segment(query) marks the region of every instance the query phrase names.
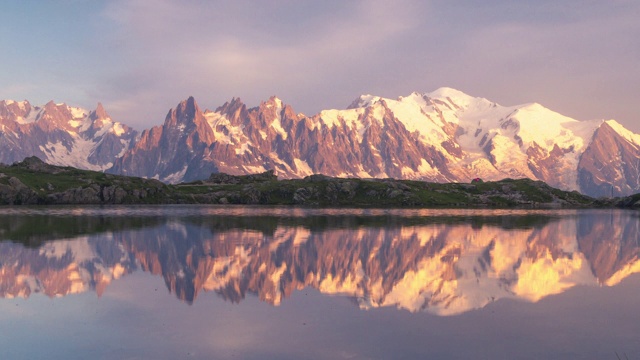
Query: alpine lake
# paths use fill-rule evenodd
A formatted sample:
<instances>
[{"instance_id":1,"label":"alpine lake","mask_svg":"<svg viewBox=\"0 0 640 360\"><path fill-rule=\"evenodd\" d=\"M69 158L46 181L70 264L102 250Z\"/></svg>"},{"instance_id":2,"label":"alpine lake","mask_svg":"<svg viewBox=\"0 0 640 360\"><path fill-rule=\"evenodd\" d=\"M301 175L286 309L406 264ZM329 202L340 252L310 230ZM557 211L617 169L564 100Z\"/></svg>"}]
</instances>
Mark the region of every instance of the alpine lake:
<instances>
[{"instance_id":1,"label":"alpine lake","mask_svg":"<svg viewBox=\"0 0 640 360\"><path fill-rule=\"evenodd\" d=\"M640 359L640 213L636 210L527 210L369 209L175 205L171 206L83 206L0 207L0 359L614 359Z\"/></svg>"}]
</instances>

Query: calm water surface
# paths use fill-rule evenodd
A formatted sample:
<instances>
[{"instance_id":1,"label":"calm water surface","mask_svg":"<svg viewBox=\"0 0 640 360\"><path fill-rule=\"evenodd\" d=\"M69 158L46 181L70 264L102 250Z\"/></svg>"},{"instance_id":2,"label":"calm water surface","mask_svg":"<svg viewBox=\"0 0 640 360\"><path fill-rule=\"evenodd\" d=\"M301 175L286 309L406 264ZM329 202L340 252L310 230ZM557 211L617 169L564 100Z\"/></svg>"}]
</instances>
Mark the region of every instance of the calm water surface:
<instances>
[{"instance_id":1,"label":"calm water surface","mask_svg":"<svg viewBox=\"0 0 640 360\"><path fill-rule=\"evenodd\" d=\"M443 210L311 209L268 207L159 206L155 207L29 207L0 208L0 359L517 359L640 359L640 213L631 211L609 210L565 210L543 211L511 210Z\"/></svg>"}]
</instances>

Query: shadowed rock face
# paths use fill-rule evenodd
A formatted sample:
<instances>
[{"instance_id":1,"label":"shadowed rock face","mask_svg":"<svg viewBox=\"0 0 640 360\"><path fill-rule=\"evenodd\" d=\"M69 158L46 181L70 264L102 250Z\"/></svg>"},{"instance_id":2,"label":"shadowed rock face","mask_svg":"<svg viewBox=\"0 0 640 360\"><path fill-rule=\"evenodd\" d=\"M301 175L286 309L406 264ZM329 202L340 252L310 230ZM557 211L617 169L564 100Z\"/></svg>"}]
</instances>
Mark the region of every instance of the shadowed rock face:
<instances>
[{"instance_id":1,"label":"shadowed rock face","mask_svg":"<svg viewBox=\"0 0 640 360\"><path fill-rule=\"evenodd\" d=\"M206 146L215 140L211 129L194 99L190 98L181 102L176 109L170 110L165 119L164 125L155 127L144 131L134 147L117 160L109 172L131 176L153 177L172 182L187 178L185 175L188 170L196 173L190 177L199 178L205 177L218 170L214 167L207 166L204 161L196 164L202 157Z\"/></svg>"},{"instance_id":2,"label":"shadowed rock face","mask_svg":"<svg viewBox=\"0 0 640 360\"><path fill-rule=\"evenodd\" d=\"M144 132L139 142L121 158L116 161L110 172L137 176L156 177L164 181L188 181L207 178L211 172L223 172L234 175L256 173L273 168L281 178L301 177L315 173L320 173L332 176L356 176L364 174L381 175L387 177L403 178L403 167L417 172L425 157L430 165L441 170L432 180L445 180L452 177L445 166L447 161L441 154L420 142L397 120L386 106L382 104L383 118L379 122L373 110L365 111L361 116L361 121L369 124L362 134L343 121L331 129L316 119L296 114L290 106L274 97L249 110L238 98L212 112L203 113L191 98L177 107L168 114L164 125Z\"/></svg>"},{"instance_id":3,"label":"shadowed rock face","mask_svg":"<svg viewBox=\"0 0 640 360\"><path fill-rule=\"evenodd\" d=\"M558 161L571 149L562 149L556 145L554 146L552 151L548 152L544 151L541 147L535 144L526 151L529 156L528 163L531 170L535 177L554 187L564 187L565 182L562 176L564 170L560 165L562 161Z\"/></svg>"},{"instance_id":4,"label":"shadowed rock face","mask_svg":"<svg viewBox=\"0 0 640 360\"><path fill-rule=\"evenodd\" d=\"M583 192L595 196L621 196L639 192L640 186L640 148L631 143L625 139L605 122L595 133L591 143L582 155L578 166L579 184Z\"/></svg>"},{"instance_id":5,"label":"shadowed rock face","mask_svg":"<svg viewBox=\"0 0 640 360\"><path fill-rule=\"evenodd\" d=\"M100 294L111 281L138 269L162 276L168 289L184 302L192 303L202 291L213 291L228 301L239 302L248 294L256 294L261 300L277 305L297 290L310 286L326 294L350 295L362 307L395 306L413 311L427 311L442 315L451 315L475 309L501 298L514 298L535 301L577 285L614 285L637 270L640 251L636 239L640 236L637 218L628 212L612 211L560 217L538 215L491 217L446 217L436 218L350 217L260 218L230 217L137 220L128 218L83 222L85 235L64 234L73 227L63 226L56 242L20 238L24 226L34 229L53 226L42 219L13 219L2 235L37 247L28 247L17 243L1 242L0 292L3 297L26 296L38 292L53 296L92 290ZM101 231L107 225L107 229L119 228L102 236Z\"/></svg>"}]
</instances>

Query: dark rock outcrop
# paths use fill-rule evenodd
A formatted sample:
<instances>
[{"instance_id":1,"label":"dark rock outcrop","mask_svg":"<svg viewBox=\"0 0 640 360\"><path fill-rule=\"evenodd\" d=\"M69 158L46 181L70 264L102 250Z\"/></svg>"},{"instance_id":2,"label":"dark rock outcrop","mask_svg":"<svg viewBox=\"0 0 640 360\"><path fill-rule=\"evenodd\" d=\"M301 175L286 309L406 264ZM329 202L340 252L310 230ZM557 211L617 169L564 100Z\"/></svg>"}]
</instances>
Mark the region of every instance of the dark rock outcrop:
<instances>
[{"instance_id":1,"label":"dark rock outcrop","mask_svg":"<svg viewBox=\"0 0 640 360\"><path fill-rule=\"evenodd\" d=\"M202 183L221 184L237 184L256 183L268 181L277 181L277 176L275 175L273 170L270 170L260 174L253 174L241 176L235 176L224 173L212 173L209 178Z\"/></svg>"},{"instance_id":2,"label":"dark rock outcrop","mask_svg":"<svg viewBox=\"0 0 640 360\"><path fill-rule=\"evenodd\" d=\"M460 207L489 206L493 207L538 206L570 207L613 206L613 202L604 203L575 192L567 192L553 188L542 182L526 179L468 184L451 183L447 184L389 179L338 178L321 175L313 175L300 179L278 180L273 171L252 175L212 174L208 180L169 186L157 180L113 175L104 173L49 165L33 157L9 166L0 166L0 204L105 204L172 203L292 205L332 206L435 207L439 206Z\"/></svg>"},{"instance_id":3,"label":"dark rock outcrop","mask_svg":"<svg viewBox=\"0 0 640 360\"><path fill-rule=\"evenodd\" d=\"M618 133L608 124L604 123L596 130L591 143L582 155L578 167L578 182L582 191L596 197L611 197L628 195L638 191L640 187L640 147L636 146L628 141Z\"/></svg>"}]
</instances>

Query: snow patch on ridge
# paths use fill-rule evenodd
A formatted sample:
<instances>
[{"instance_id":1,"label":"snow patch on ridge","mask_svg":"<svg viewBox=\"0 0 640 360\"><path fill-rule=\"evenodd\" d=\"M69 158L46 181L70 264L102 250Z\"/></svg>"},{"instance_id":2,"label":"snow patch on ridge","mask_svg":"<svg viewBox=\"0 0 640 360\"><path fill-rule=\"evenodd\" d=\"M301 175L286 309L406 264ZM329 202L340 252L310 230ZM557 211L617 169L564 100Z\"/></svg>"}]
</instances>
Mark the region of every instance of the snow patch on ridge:
<instances>
[{"instance_id":1,"label":"snow patch on ridge","mask_svg":"<svg viewBox=\"0 0 640 360\"><path fill-rule=\"evenodd\" d=\"M567 128L567 124L577 124L573 127L578 127L580 122L543 107L542 105L536 103L520 107L515 111L511 118L518 121L519 127L518 135L524 140L525 149L534 142L548 151L552 150L556 143L562 150L573 146L581 149L586 140L576 136L571 130Z\"/></svg>"},{"instance_id":2,"label":"snow patch on ridge","mask_svg":"<svg viewBox=\"0 0 640 360\"><path fill-rule=\"evenodd\" d=\"M72 128L77 128L81 126L83 123L83 121L79 120L69 120L68 122L70 126L74 127Z\"/></svg>"},{"instance_id":3,"label":"snow patch on ridge","mask_svg":"<svg viewBox=\"0 0 640 360\"><path fill-rule=\"evenodd\" d=\"M117 122L113 124L112 131L116 136L120 136L124 134L125 132L125 130L122 124L118 122Z\"/></svg>"},{"instance_id":4,"label":"snow patch on ridge","mask_svg":"<svg viewBox=\"0 0 640 360\"><path fill-rule=\"evenodd\" d=\"M489 101L483 98L479 98L473 97L459 90L453 88L447 87L441 87L431 92L426 94L429 98L434 99L446 100L447 99L455 99L454 103L459 106L464 107L469 106L472 102L481 101Z\"/></svg>"},{"instance_id":5,"label":"snow patch on ridge","mask_svg":"<svg viewBox=\"0 0 640 360\"><path fill-rule=\"evenodd\" d=\"M228 118L220 113L214 112L205 112L204 116L207 122L214 134L215 141L224 144L236 145L240 144L240 148L235 150L237 155L243 154L246 152L250 151L248 147L251 143L246 137L241 126L232 126ZM262 138L266 138L266 135Z\"/></svg>"},{"instance_id":6,"label":"snow patch on ridge","mask_svg":"<svg viewBox=\"0 0 640 360\"><path fill-rule=\"evenodd\" d=\"M298 158L294 158L294 163L297 170L298 168L297 174L298 176L303 177L307 176L312 175L314 174L313 170L310 167L307 162L302 160Z\"/></svg>"},{"instance_id":7,"label":"snow patch on ridge","mask_svg":"<svg viewBox=\"0 0 640 360\"><path fill-rule=\"evenodd\" d=\"M279 134L280 134L283 140L286 140L288 135L284 129L281 124L280 117L278 117L271 123L271 127Z\"/></svg>"},{"instance_id":8,"label":"snow patch on ridge","mask_svg":"<svg viewBox=\"0 0 640 360\"><path fill-rule=\"evenodd\" d=\"M107 169L109 164L99 165L89 163L87 156L94 151L97 144L91 140L87 140L80 137L76 134L73 134L74 140L72 147L69 149L63 144L59 142L54 143L50 142L43 146L39 146L39 148L46 156L45 162L53 165L68 166L89 170L100 171Z\"/></svg>"},{"instance_id":9,"label":"snow patch on ridge","mask_svg":"<svg viewBox=\"0 0 640 360\"><path fill-rule=\"evenodd\" d=\"M39 113L40 115L41 110L38 106L34 108L33 107L29 113L28 112L26 117L18 116L16 117L16 121L17 123L22 125L31 123L35 122L38 117Z\"/></svg>"},{"instance_id":10,"label":"snow patch on ridge","mask_svg":"<svg viewBox=\"0 0 640 360\"><path fill-rule=\"evenodd\" d=\"M238 155L242 155L248 152L248 153L252 153L251 152L249 148L249 143L245 142L239 145L241 146L235 149L235 154Z\"/></svg>"},{"instance_id":11,"label":"snow patch on ridge","mask_svg":"<svg viewBox=\"0 0 640 360\"><path fill-rule=\"evenodd\" d=\"M87 117L87 110L81 108L73 107L68 107L68 108L71 113L73 118L76 119L82 119Z\"/></svg>"},{"instance_id":12,"label":"snow patch on ridge","mask_svg":"<svg viewBox=\"0 0 640 360\"><path fill-rule=\"evenodd\" d=\"M360 96L349 106L348 110L349 109L364 108L368 107L381 100L382 98L378 96L370 95L372 94L364 94Z\"/></svg>"},{"instance_id":13,"label":"snow patch on ridge","mask_svg":"<svg viewBox=\"0 0 640 360\"><path fill-rule=\"evenodd\" d=\"M384 100L388 108L392 111L394 115L405 127L410 132L419 132L422 142L437 146L444 141L448 140L448 135L443 131L442 126L435 123L429 118L425 112L428 106L425 99L415 93L407 97L401 98L397 101L393 100Z\"/></svg>"},{"instance_id":14,"label":"snow patch on ridge","mask_svg":"<svg viewBox=\"0 0 640 360\"><path fill-rule=\"evenodd\" d=\"M248 174L256 174L265 172L266 170L264 166L254 166L244 165L243 167Z\"/></svg>"},{"instance_id":15,"label":"snow patch on ridge","mask_svg":"<svg viewBox=\"0 0 640 360\"><path fill-rule=\"evenodd\" d=\"M354 126L360 135L365 131L365 125L359 120L364 112L364 108L356 108L358 109L340 110L324 110L320 113L318 122L325 125L330 129L336 126L340 126L345 125L349 128L354 128ZM360 141L361 143L361 136Z\"/></svg>"},{"instance_id":16,"label":"snow patch on ridge","mask_svg":"<svg viewBox=\"0 0 640 360\"><path fill-rule=\"evenodd\" d=\"M180 182L184 177L188 168L188 165L184 165L182 169L169 175L165 177L164 177L163 181L173 184Z\"/></svg>"},{"instance_id":17,"label":"snow patch on ridge","mask_svg":"<svg viewBox=\"0 0 640 360\"><path fill-rule=\"evenodd\" d=\"M284 129L281 124L282 103L279 99L275 98L276 107L275 112L275 118L271 124L270 126L279 134L280 134L283 140L286 140L288 135L286 131Z\"/></svg>"},{"instance_id":18,"label":"snow patch on ridge","mask_svg":"<svg viewBox=\"0 0 640 360\"><path fill-rule=\"evenodd\" d=\"M621 124L614 120L608 120L606 121L605 121L610 127L620 135L627 140L637 146L640 146L640 134L635 134L632 132L624 128Z\"/></svg>"}]
</instances>

